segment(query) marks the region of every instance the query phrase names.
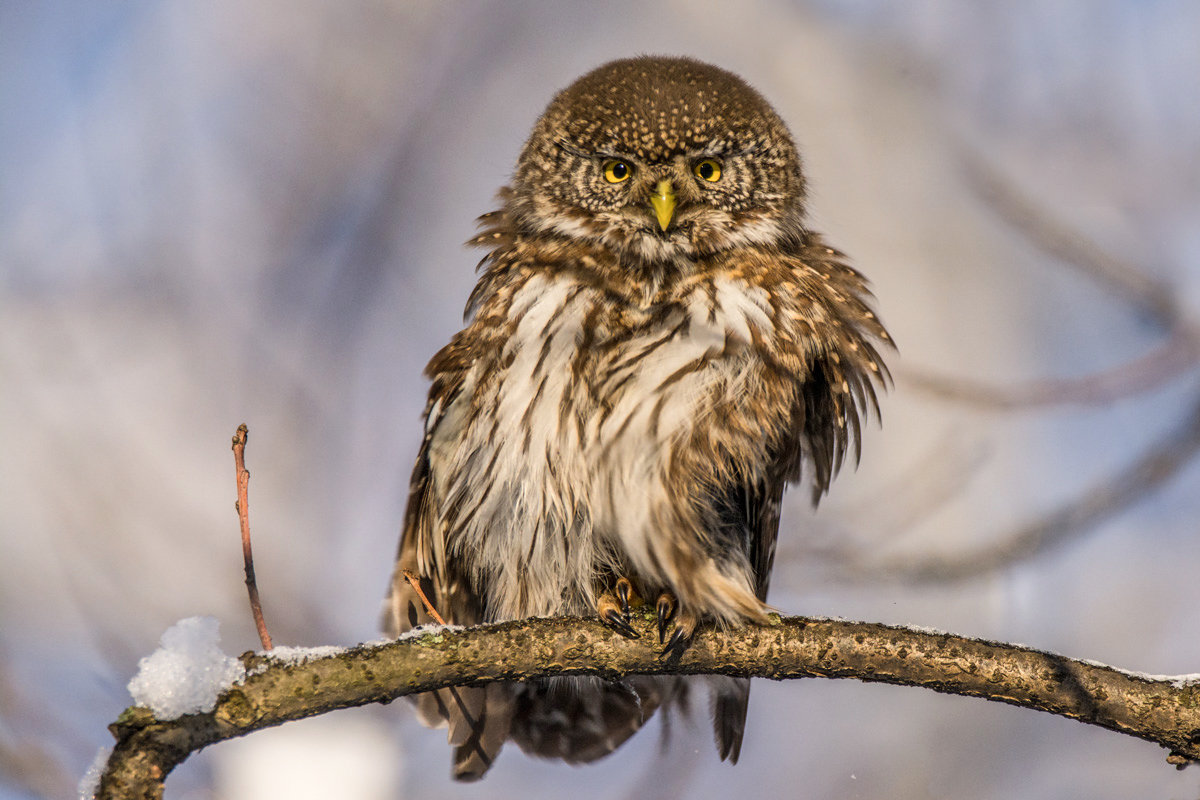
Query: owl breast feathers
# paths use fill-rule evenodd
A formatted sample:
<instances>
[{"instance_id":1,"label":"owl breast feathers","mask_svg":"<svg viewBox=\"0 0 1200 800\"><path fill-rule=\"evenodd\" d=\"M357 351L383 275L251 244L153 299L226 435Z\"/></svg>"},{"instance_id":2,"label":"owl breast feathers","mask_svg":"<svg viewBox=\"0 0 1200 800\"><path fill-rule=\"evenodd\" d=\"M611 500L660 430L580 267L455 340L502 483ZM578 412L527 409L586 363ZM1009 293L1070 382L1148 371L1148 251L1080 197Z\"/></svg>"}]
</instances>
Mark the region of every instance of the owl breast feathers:
<instances>
[{"instance_id":1,"label":"owl breast feathers","mask_svg":"<svg viewBox=\"0 0 1200 800\"><path fill-rule=\"evenodd\" d=\"M860 423L888 376L876 347L890 338L871 310L866 281L804 224L804 180L795 146L784 124L757 92L731 73L689 59L642 57L602 65L557 95L533 129L500 209L482 218L483 232L471 242L487 248L464 328L432 359L427 371L433 381L385 625L394 635L431 619L404 572L417 575L429 601L447 621L465 625L535 616L596 614L627 635L630 604L652 603L668 650L685 647L700 621L730 625L763 622L784 487L807 472L817 499L850 451L858 455ZM510 737L528 752L578 763L599 758L619 746L660 706L680 702L689 684L678 678L565 679L442 690L417 699L422 720L448 724L457 778L479 778ZM744 729L748 681L708 678L714 698L714 728L721 756L736 761Z\"/></svg>"}]
</instances>

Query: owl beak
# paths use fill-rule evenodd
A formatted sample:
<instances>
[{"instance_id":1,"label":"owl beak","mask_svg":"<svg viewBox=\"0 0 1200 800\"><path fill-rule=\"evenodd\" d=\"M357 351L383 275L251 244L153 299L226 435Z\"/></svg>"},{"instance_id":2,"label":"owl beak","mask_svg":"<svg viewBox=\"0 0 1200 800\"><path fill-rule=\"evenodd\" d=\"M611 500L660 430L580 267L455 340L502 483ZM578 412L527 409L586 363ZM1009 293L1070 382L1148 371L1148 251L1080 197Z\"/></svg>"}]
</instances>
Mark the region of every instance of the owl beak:
<instances>
[{"instance_id":1,"label":"owl beak","mask_svg":"<svg viewBox=\"0 0 1200 800\"><path fill-rule=\"evenodd\" d=\"M664 179L658 182L655 193L651 198L651 203L661 229L665 232L670 224L676 203L676 199L671 181Z\"/></svg>"}]
</instances>

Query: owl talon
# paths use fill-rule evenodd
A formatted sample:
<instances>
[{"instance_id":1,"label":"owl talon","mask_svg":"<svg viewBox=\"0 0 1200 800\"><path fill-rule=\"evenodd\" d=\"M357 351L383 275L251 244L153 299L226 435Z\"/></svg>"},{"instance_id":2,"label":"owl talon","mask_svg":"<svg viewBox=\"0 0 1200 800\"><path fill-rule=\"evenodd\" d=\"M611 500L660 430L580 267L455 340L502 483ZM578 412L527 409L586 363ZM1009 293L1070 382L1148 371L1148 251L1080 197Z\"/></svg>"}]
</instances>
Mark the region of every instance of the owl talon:
<instances>
[{"instance_id":1,"label":"owl talon","mask_svg":"<svg viewBox=\"0 0 1200 800\"><path fill-rule=\"evenodd\" d=\"M656 607L658 638L660 644L664 643L667 627L669 623L674 616L677 608L677 603L674 595L668 592L663 592L659 597L656 603Z\"/></svg>"},{"instance_id":2,"label":"owl talon","mask_svg":"<svg viewBox=\"0 0 1200 800\"><path fill-rule=\"evenodd\" d=\"M634 639L640 638L640 634L622 617L619 611L614 609L604 614L602 618L605 623L619 633L627 638Z\"/></svg>"},{"instance_id":3,"label":"owl talon","mask_svg":"<svg viewBox=\"0 0 1200 800\"><path fill-rule=\"evenodd\" d=\"M616 582L615 589L619 601L622 614L626 622L631 618L630 598L633 590L631 582L626 577L622 577Z\"/></svg>"},{"instance_id":4,"label":"owl talon","mask_svg":"<svg viewBox=\"0 0 1200 800\"><path fill-rule=\"evenodd\" d=\"M612 594L606 592L597 600L597 612L603 622L614 630L627 638L634 639L640 638L640 634L629 624L627 611L622 612L622 606ZM625 608L629 608L626 603Z\"/></svg>"},{"instance_id":5,"label":"owl talon","mask_svg":"<svg viewBox=\"0 0 1200 800\"><path fill-rule=\"evenodd\" d=\"M670 638L666 643L661 652L662 657L678 657L689 646L698 626L698 619L690 613L684 612L676 613L677 609L672 607L672 617L677 619L677 625ZM660 609L662 606L662 597L660 597ZM660 626L665 627L665 623L660 622Z\"/></svg>"},{"instance_id":6,"label":"owl talon","mask_svg":"<svg viewBox=\"0 0 1200 800\"><path fill-rule=\"evenodd\" d=\"M677 627L670 638L662 649L661 654L664 657L681 655L689 642L690 637L685 633L683 629Z\"/></svg>"}]
</instances>

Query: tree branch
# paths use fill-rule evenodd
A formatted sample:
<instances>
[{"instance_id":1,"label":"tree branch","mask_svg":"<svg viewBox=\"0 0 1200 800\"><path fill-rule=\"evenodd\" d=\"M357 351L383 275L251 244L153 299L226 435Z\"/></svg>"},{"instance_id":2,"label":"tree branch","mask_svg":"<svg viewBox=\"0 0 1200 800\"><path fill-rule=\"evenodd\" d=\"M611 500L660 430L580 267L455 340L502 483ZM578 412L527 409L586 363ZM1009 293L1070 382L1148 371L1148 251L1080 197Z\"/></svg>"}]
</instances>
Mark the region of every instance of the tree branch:
<instances>
[{"instance_id":1,"label":"tree branch","mask_svg":"<svg viewBox=\"0 0 1200 800\"><path fill-rule=\"evenodd\" d=\"M715 674L776 679L811 677L846 678L923 687L940 692L984 698L1053 713L1160 744L1170 750L1169 762L1181 766L1200 759L1200 679L1151 678L1024 647L879 624L793 617L734 631L702 630L683 654L663 660L654 642L651 619L634 617L643 638L629 641L591 619L534 619L459 630L444 629L384 644L363 645L301 664L252 653L241 656L249 677L221 695L213 711L160 722L144 707L129 707L110 728L117 740L100 781L99 799L161 798L166 775L193 752L215 742L336 709L390 701L400 696L453 685L561 675L597 675L612 679L632 674Z\"/></svg>"}]
</instances>

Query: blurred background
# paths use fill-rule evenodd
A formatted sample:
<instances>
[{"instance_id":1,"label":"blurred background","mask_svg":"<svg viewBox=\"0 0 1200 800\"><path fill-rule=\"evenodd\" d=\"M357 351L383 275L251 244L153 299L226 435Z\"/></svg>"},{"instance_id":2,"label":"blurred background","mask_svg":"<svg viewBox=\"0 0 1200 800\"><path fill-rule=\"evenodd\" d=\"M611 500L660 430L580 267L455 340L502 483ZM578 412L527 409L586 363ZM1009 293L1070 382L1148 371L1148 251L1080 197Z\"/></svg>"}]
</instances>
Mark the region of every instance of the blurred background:
<instances>
[{"instance_id":1,"label":"blurred background","mask_svg":"<svg viewBox=\"0 0 1200 800\"><path fill-rule=\"evenodd\" d=\"M815 514L801 491L791 493L771 599L782 611L928 626L1043 648L1155 674L1200 672L1199 410L1195 325L1200 297L1200 5L1132 0L995 3L749 0L738 4L261 0L2 3L0 8L0 799L67 797L109 734L105 728L130 701L124 686L167 627L187 615L217 616L230 654L258 647L243 585L230 440L238 422L249 423L250 506L259 586L277 644L350 644L374 638L419 437L426 360L458 327L479 254L461 246L508 176L531 125L555 91L606 59L640 53L688 54L734 70L759 88L790 123L807 161L813 222L874 281L880 312L901 348L882 426L868 427L861 469L848 469ZM1200 769L1173 770L1157 746L1044 714L909 688L815 680L755 684L741 764L718 762L703 707L661 748L657 721L612 757L582 769L531 760L510 746L482 785L452 785L443 733L421 729L404 703L336 714L215 746L189 760L168 781L169 798L446 797L1197 798Z\"/></svg>"}]
</instances>

